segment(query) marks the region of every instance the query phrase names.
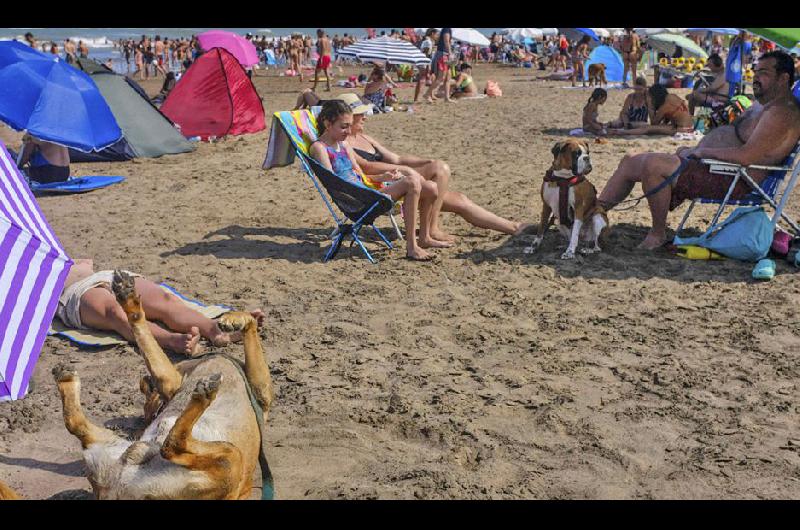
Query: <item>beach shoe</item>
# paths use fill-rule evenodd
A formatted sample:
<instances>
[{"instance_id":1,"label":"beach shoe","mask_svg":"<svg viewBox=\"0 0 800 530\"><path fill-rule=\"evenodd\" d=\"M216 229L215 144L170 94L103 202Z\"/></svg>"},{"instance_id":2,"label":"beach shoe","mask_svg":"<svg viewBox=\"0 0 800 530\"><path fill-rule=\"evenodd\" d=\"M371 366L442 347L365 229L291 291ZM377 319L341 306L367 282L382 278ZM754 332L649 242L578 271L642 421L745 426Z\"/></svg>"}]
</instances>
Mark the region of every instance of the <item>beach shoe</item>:
<instances>
[{"instance_id":1,"label":"beach shoe","mask_svg":"<svg viewBox=\"0 0 800 530\"><path fill-rule=\"evenodd\" d=\"M775 261L766 258L759 261L756 265L752 272L752 277L757 280L771 280L775 276L776 268Z\"/></svg>"}]
</instances>

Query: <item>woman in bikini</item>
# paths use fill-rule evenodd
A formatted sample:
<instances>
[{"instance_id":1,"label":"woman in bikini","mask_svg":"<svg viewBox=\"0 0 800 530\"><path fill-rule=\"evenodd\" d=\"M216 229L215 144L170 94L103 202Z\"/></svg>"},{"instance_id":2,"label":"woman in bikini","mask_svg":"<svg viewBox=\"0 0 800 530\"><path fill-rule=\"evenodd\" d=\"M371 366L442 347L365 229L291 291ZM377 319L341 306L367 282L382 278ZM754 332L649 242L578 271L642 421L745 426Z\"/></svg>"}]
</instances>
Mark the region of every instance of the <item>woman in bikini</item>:
<instances>
[{"instance_id":1,"label":"woman in bikini","mask_svg":"<svg viewBox=\"0 0 800 530\"><path fill-rule=\"evenodd\" d=\"M364 98L372 103L378 111L383 112L386 105L386 89L390 87L395 89L397 86L388 76L384 68L376 65L371 73L367 83L366 82L364 93Z\"/></svg>"},{"instance_id":2,"label":"woman in bikini","mask_svg":"<svg viewBox=\"0 0 800 530\"><path fill-rule=\"evenodd\" d=\"M648 120L650 113L648 106L647 89L647 79L643 76L639 76L634 80L633 92L627 95L618 119L608 123L607 126L610 129L634 129L648 126Z\"/></svg>"},{"instance_id":3,"label":"woman in bikini","mask_svg":"<svg viewBox=\"0 0 800 530\"><path fill-rule=\"evenodd\" d=\"M576 80L579 73L582 80L583 87L586 87L586 77L584 71L584 61L589 58L588 45L590 38L588 35L584 35L576 46L572 49L572 74L571 78L573 87L576 86Z\"/></svg>"},{"instance_id":4,"label":"woman in bikini","mask_svg":"<svg viewBox=\"0 0 800 530\"><path fill-rule=\"evenodd\" d=\"M291 40L289 42L288 48L290 60L290 69L296 72L299 77L300 82L303 83L303 74L301 66L301 56L303 52L303 44L302 37L298 35L293 35Z\"/></svg>"},{"instance_id":5,"label":"woman in bikini","mask_svg":"<svg viewBox=\"0 0 800 530\"><path fill-rule=\"evenodd\" d=\"M627 87L627 75L630 70L631 73L631 79L637 79L637 69L638 63L642 56L641 44L638 36L635 32L633 28L625 28L625 34L622 39L621 48L624 65L623 80L623 86Z\"/></svg>"},{"instance_id":6,"label":"woman in bikini","mask_svg":"<svg viewBox=\"0 0 800 530\"><path fill-rule=\"evenodd\" d=\"M679 132L690 133L694 131L694 120L690 114L685 100L676 95L668 93L667 89L661 85L652 85L647 91L647 101L651 125L630 129L619 129L609 130L609 135L673 135Z\"/></svg>"},{"instance_id":7,"label":"woman in bikini","mask_svg":"<svg viewBox=\"0 0 800 530\"><path fill-rule=\"evenodd\" d=\"M437 188L437 196L441 198L441 207L435 204L431 214L431 222L430 233L433 238L440 241L453 242L454 238L439 227L439 211L455 213L474 226L499 232L510 235L519 235L530 225L503 218L477 205L463 193L449 189L450 169L446 163L440 160L428 159L405 154L401 155L391 151L372 137L365 134L366 113L362 112L365 107L356 107L349 135L345 143L353 149L359 166L369 175L379 174L388 171L397 171L409 175L420 175L429 184L435 184ZM357 103L359 97L354 94L343 94L338 97L350 105Z\"/></svg>"},{"instance_id":8,"label":"woman in bikini","mask_svg":"<svg viewBox=\"0 0 800 530\"><path fill-rule=\"evenodd\" d=\"M318 140L310 146L310 153L320 164L340 177L355 185L372 187L389 196L395 201L404 196L403 215L406 228L407 258L418 261L429 261L434 257L422 247L449 247L450 243L437 240L431 236L431 208L437 192L423 194L423 187L430 190L432 183L426 183L420 175L406 174L396 170L372 175L366 178L357 161L356 156L352 149L344 143L351 131L354 112L363 113L370 108L357 100L351 106L338 99L327 101L323 106L317 118L317 124L319 133ZM418 208L420 212L419 239L415 238Z\"/></svg>"}]
</instances>

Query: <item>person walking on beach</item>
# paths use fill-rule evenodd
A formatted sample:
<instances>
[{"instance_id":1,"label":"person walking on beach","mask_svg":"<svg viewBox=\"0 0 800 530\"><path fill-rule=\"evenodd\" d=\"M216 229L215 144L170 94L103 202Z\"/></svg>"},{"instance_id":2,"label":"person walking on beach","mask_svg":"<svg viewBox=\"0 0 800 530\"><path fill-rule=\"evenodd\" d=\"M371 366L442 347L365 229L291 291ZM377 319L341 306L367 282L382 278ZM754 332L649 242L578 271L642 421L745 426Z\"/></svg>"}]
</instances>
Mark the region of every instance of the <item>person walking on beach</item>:
<instances>
[{"instance_id":1,"label":"person walking on beach","mask_svg":"<svg viewBox=\"0 0 800 530\"><path fill-rule=\"evenodd\" d=\"M317 50L319 57L315 69L315 76L312 91L316 91L319 78L320 71L324 72L326 79L326 91L331 91L331 80L332 74L330 69L332 52L330 40L322 29L317 29Z\"/></svg>"},{"instance_id":2,"label":"person walking on beach","mask_svg":"<svg viewBox=\"0 0 800 530\"><path fill-rule=\"evenodd\" d=\"M299 77L301 84L304 82L301 64L301 60L303 52L303 41L300 35L294 34L289 42L289 47L290 69L294 71Z\"/></svg>"},{"instance_id":3,"label":"person walking on beach","mask_svg":"<svg viewBox=\"0 0 800 530\"><path fill-rule=\"evenodd\" d=\"M68 38L67 38L64 45L65 57L67 64L73 64L76 59L75 55L76 51L75 44Z\"/></svg>"},{"instance_id":4,"label":"person walking on beach","mask_svg":"<svg viewBox=\"0 0 800 530\"><path fill-rule=\"evenodd\" d=\"M156 35L153 45L154 53L154 61L156 72L156 78L159 72L165 76L166 76L166 71L164 67L164 62L165 46L161 39L160 35Z\"/></svg>"},{"instance_id":5,"label":"person walking on beach","mask_svg":"<svg viewBox=\"0 0 800 530\"><path fill-rule=\"evenodd\" d=\"M452 28L442 28L437 44L437 49L432 60L432 68L435 78L431 85L425 93L424 98L427 102L432 103L435 99L433 95L440 84L444 81L444 99L447 103L453 101L450 97L450 79L449 64L451 60L452 52Z\"/></svg>"},{"instance_id":6,"label":"person walking on beach","mask_svg":"<svg viewBox=\"0 0 800 530\"><path fill-rule=\"evenodd\" d=\"M59 54L59 48L56 42L52 40L50 47L50 53L56 56L60 55Z\"/></svg>"},{"instance_id":7,"label":"person walking on beach","mask_svg":"<svg viewBox=\"0 0 800 530\"><path fill-rule=\"evenodd\" d=\"M79 54L81 58L88 58L89 50L88 45L87 47L86 43L81 40L80 42L79 40L78 48Z\"/></svg>"},{"instance_id":8,"label":"person walking on beach","mask_svg":"<svg viewBox=\"0 0 800 530\"><path fill-rule=\"evenodd\" d=\"M627 75L630 70L632 79L637 79L637 69L638 63L642 56L642 51L640 41L638 36L633 28L625 28L625 34L622 40L621 46L624 65L623 78L623 87L629 87L627 80Z\"/></svg>"}]
</instances>

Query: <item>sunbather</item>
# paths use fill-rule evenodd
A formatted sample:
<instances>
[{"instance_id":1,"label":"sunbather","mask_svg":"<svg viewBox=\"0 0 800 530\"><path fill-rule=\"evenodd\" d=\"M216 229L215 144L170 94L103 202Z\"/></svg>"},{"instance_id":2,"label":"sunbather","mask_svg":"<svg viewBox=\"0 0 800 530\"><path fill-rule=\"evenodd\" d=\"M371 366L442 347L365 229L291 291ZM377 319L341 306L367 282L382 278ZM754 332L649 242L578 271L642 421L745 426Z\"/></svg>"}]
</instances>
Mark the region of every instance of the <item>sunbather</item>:
<instances>
[{"instance_id":1,"label":"sunbather","mask_svg":"<svg viewBox=\"0 0 800 530\"><path fill-rule=\"evenodd\" d=\"M694 121L688 110L686 102L678 96L670 93L661 85L651 85L647 91L647 103L650 114L650 125L629 129L609 129L608 135L673 135L679 132L686 132L690 133L694 131Z\"/></svg>"},{"instance_id":2,"label":"sunbather","mask_svg":"<svg viewBox=\"0 0 800 530\"><path fill-rule=\"evenodd\" d=\"M648 120L650 113L648 106L647 89L647 81L644 76L640 76L635 79L632 92L626 96L618 119L608 123L606 128L615 129L631 129L644 127L648 127Z\"/></svg>"},{"instance_id":3,"label":"sunbather","mask_svg":"<svg viewBox=\"0 0 800 530\"><path fill-rule=\"evenodd\" d=\"M56 182L63 182L68 180L70 172L70 160L68 148L56 144L40 140L26 133L23 138L22 156L17 166L24 170L31 180L44 184ZM23 167L30 163L29 167Z\"/></svg>"},{"instance_id":4,"label":"sunbather","mask_svg":"<svg viewBox=\"0 0 800 530\"><path fill-rule=\"evenodd\" d=\"M130 342L134 342L134 337L126 316L111 290L113 271L109 270L95 272L92 259L76 259L65 282L65 286L58 303L57 315L65 325L78 329L93 329L114 331ZM189 308L174 295L167 293L154 283L134 273L136 291L141 296L143 306L149 320L164 322L168 330L150 321L150 327L156 340L162 348L191 356L199 355L204 351L198 341L202 335L216 346L223 346L240 337L222 331L216 322ZM250 312L260 324L266 315L260 310Z\"/></svg>"},{"instance_id":5,"label":"sunbather","mask_svg":"<svg viewBox=\"0 0 800 530\"><path fill-rule=\"evenodd\" d=\"M728 101L729 97L729 84L726 79L724 62L718 54L712 54L708 60L708 66L714 76L710 83L700 86L696 86L692 93L688 94L686 97L688 104L689 115L694 115L694 111L696 106L707 107L711 107L715 104L721 105Z\"/></svg>"},{"instance_id":6,"label":"sunbather","mask_svg":"<svg viewBox=\"0 0 800 530\"><path fill-rule=\"evenodd\" d=\"M389 150L373 138L364 133L366 118L366 107L355 106L353 119L349 134L345 143L354 150L358 165L369 177L388 171L398 171L411 176L420 176L430 184L437 184L437 196L441 198L441 205L435 204L431 214L430 234L435 240L451 242L454 238L440 229L438 210L455 213L474 226L497 231L511 235L521 233L528 225L503 218L477 205L462 193L449 189L450 169L446 163L440 160L420 158L412 155L399 155ZM349 105L358 101L358 96L354 94L343 94L338 97Z\"/></svg>"},{"instance_id":7,"label":"sunbather","mask_svg":"<svg viewBox=\"0 0 800 530\"><path fill-rule=\"evenodd\" d=\"M765 54L758 60L753 85L754 94L760 105L754 105L735 120L733 124L720 126L707 133L696 148L680 148L675 154L659 153L645 153L624 157L598 198L599 204L607 210L624 200L639 181L645 194L671 178L670 184L647 198L652 218L652 227L640 247L651 250L660 246L666 241L666 223L668 211L676 208L683 200L701 197L722 199L730 186L730 179L721 175L711 174L707 165L700 162L699 158L713 158L745 166L754 164L781 165L800 139L800 109L791 92L794 76L794 66L788 54L778 51ZM741 180L732 191L731 199L741 198L752 190L747 183ZM768 174L762 170L750 170L749 174L759 185Z\"/></svg>"},{"instance_id":8,"label":"sunbather","mask_svg":"<svg viewBox=\"0 0 800 530\"><path fill-rule=\"evenodd\" d=\"M385 69L379 66L375 66L365 86L364 98L373 104L378 112L383 112L386 105L386 88L396 88L397 86L386 73Z\"/></svg>"},{"instance_id":9,"label":"sunbather","mask_svg":"<svg viewBox=\"0 0 800 530\"><path fill-rule=\"evenodd\" d=\"M418 175L403 174L399 171L390 171L365 177L351 148L343 143L350 133L353 120L353 113L363 113L370 108L358 99L351 106L338 99L325 102L317 118L318 140L310 146L310 153L320 164L340 177L356 185L373 187L395 200L404 197L403 214L407 233L406 242L408 259L423 261L432 260L432 255L425 251L422 247L448 247L450 243L437 240L430 234L431 216L431 207L436 198L437 188ZM419 241L415 238L418 208L420 210Z\"/></svg>"}]
</instances>

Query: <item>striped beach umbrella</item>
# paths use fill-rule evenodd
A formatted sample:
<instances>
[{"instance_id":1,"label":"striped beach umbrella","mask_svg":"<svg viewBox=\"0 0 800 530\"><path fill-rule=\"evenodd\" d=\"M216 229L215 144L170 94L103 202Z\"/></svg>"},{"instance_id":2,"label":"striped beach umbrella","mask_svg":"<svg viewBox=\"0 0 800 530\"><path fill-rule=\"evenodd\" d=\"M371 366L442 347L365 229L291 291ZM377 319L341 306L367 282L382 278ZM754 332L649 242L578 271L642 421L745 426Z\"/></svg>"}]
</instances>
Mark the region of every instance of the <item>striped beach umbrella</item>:
<instances>
[{"instance_id":1,"label":"striped beach umbrella","mask_svg":"<svg viewBox=\"0 0 800 530\"><path fill-rule=\"evenodd\" d=\"M406 41L383 36L376 38L357 42L338 51L338 55L344 57L353 57L363 62L388 62L394 64L408 64L416 66L426 65L430 63L430 59L423 54L418 48Z\"/></svg>"},{"instance_id":2,"label":"striped beach umbrella","mask_svg":"<svg viewBox=\"0 0 800 530\"><path fill-rule=\"evenodd\" d=\"M72 264L46 220L19 170L4 145L0 140L0 401L20 399L26 394L33 369L37 361L67 275Z\"/></svg>"}]
</instances>

